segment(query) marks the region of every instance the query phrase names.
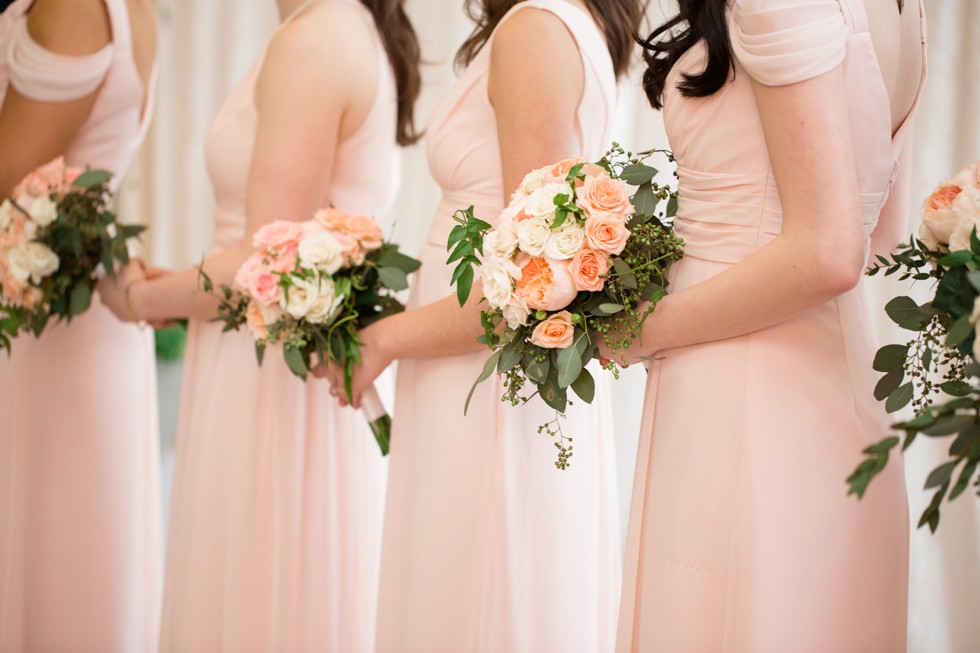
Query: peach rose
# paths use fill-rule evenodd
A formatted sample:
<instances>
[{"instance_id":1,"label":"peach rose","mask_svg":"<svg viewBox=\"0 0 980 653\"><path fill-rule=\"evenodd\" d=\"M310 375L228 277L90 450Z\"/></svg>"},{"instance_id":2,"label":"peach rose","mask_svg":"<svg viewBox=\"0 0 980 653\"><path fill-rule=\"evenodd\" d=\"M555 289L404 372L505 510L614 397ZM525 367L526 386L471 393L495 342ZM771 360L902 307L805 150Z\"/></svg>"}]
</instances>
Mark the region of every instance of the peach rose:
<instances>
[{"instance_id":1,"label":"peach rose","mask_svg":"<svg viewBox=\"0 0 980 653\"><path fill-rule=\"evenodd\" d=\"M923 240L928 243L937 242L943 245L949 244L954 232L961 223L967 221L972 222L980 213L980 193L969 180L963 179L965 175L961 172L957 177L938 186L923 203L921 211L922 226L929 232Z\"/></svg>"},{"instance_id":2,"label":"peach rose","mask_svg":"<svg viewBox=\"0 0 980 653\"><path fill-rule=\"evenodd\" d=\"M577 202L590 216L599 213L608 213L619 214L624 216L629 213L631 208L628 191L625 183L619 180L601 176L597 177L587 176L584 184L578 194Z\"/></svg>"},{"instance_id":3,"label":"peach rose","mask_svg":"<svg viewBox=\"0 0 980 653\"><path fill-rule=\"evenodd\" d=\"M282 315L282 312L278 305L264 306L255 301L253 301L248 304L246 311L246 322L254 338L263 340L268 338L268 326L279 320Z\"/></svg>"},{"instance_id":4,"label":"peach rose","mask_svg":"<svg viewBox=\"0 0 980 653\"><path fill-rule=\"evenodd\" d=\"M262 226L254 235L252 241L255 247L270 250L285 245L291 241L296 241L302 237L303 233L303 228L301 224L297 222L285 220L280 220L268 223Z\"/></svg>"},{"instance_id":5,"label":"peach rose","mask_svg":"<svg viewBox=\"0 0 980 653\"><path fill-rule=\"evenodd\" d=\"M583 247L573 258L569 263L568 269L577 290L592 292L602 290L605 283L603 276L610 270L611 260L607 254Z\"/></svg>"},{"instance_id":6,"label":"peach rose","mask_svg":"<svg viewBox=\"0 0 980 653\"><path fill-rule=\"evenodd\" d=\"M539 324L532 332L531 342L540 347L550 349L564 349L572 345L574 338L574 326L571 320L571 314L567 311L561 311L550 316Z\"/></svg>"},{"instance_id":7,"label":"peach rose","mask_svg":"<svg viewBox=\"0 0 980 653\"><path fill-rule=\"evenodd\" d=\"M357 266L363 264L365 260L365 251L367 248L363 247L355 237L342 233L333 233L333 237L340 245L347 265Z\"/></svg>"},{"instance_id":8,"label":"peach rose","mask_svg":"<svg viewBox=\"0 0 980 653\"><path fill-rule=\"evenodd\" d=\"M528 257L521 266L521 278L517 280L517 295L524 300L529 308L552 311L562 309L574 300L577 292L568 269L567 262L548 259L544 257Z\"/></svg>"},{"instance_id":9,"label":"peach rose","mask_svg":"<svg viewBox=\"0 0 980 653\"><path fill-rule=\"evenodd\" d=\"M345 221L342 231L357 240L361 247L365 250L370 251L380 248L383 243L383 234L381 228L375 220L367 216L361 215L349 215Z\"/></svg>"},{"instance_id":10,"label":"peach rose","mask_svg":"<svg viewBox=\"0 0 980 653\"><path fill-rule=\"evenodd\" d=\"M337 230L342 229L349 215L348 213L331 207L317 210L314 216L314 220L329 230Z\"/></svg>"},{"instance_id":11,"label":"peach rose","mask_svg":"<svg viewBox=\"0 0 980 653\"><path fill-rule=\"evenodd\" d=\"M562 160L551 168L551 174L555 179L557 181L565 181L568 174L573 167L582 163L582 159L576 157Z\"/></svg>"},{"instance_id":12,"label":"peach rose","mask_svg":"<svg viewBox=\"0 0 980 653\"><path fill-rule=\"evenodd\" d=\"M630 234L621 215L612 213L596 212L586 220L584 227L587 240L591 248L614 255L618 255L623 251Z\"/></svg>"}]
</instances>

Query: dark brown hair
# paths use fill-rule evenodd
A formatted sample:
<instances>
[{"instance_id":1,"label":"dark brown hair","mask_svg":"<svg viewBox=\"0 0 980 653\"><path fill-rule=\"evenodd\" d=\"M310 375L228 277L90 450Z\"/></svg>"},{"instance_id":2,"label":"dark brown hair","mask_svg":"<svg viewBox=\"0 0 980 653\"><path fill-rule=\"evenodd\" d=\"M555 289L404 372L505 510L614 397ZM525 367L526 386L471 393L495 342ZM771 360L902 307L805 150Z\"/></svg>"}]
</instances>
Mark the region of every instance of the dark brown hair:
<instances>
[{"instance_id":1,"label":"dark brown hair","mask_svg":"<svg viewBox=\"0 0 980 653\"><path fill-rule=\"evenodd\" d=\"M398 96L397 141L401 146L409 145L417 141L421 135L415 126L414 117L415 104L421 91L420 58L420 49L417 35L404 9L404 0L361 0L373 17L395 76Z\"/></svg>"},{"instance_id":2,"label":"dark brown hair","mask_svg":"<svg viewBox=\"0 0 980 653\"><path fill-rule=\"evenodd\" d=\"M625 74L629 66L634 44L633 36L638 30L647 0L584 0L604 36L610 53L617 77ZM486 43L494 30L507 12L521 0L466 0L465 9L470 18L476 23L474 30L462 45L456 55L456 66L464 67L469 64Z\"/></svg>"}]
</instances>

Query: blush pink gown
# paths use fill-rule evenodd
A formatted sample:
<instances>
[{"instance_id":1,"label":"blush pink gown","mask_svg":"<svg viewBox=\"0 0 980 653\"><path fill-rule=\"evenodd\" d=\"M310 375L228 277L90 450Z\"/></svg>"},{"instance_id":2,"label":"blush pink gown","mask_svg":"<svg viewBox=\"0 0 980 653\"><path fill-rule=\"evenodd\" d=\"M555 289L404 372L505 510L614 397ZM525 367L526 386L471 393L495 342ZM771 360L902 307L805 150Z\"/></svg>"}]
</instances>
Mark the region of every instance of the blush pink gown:
<instances>
[{"instance_id":1,"label":"blush pink gown","mask_svg":"<svg viewBox=\"0 0 980 653\"><path fill-rule=\"evenodd\" d=\"M664 351L649 373L632 504L617 651L651 653L852 653L905 652L909 529L907 500L901 464L891 463L861 502L846 496L846 479L861 458L861 450L889 434L889 419L872 394L878 376L870 367L876 348L865 301L863 283L855 289L783 323L744 336ZM866 244L877 224L908 219L895 208L909 189L895 186L900 151L908 146L911 117L892 135L890 106L860 0L736 0L728 18L736 67L735 79L709 98L685 99L675 87L680 71L703 69L704 48L691 49L672 70L665 96L664 120L678 165L680 194L677 228L686 243L686 257L671 270L675 292L716 275L775 238L782 228L780 206L749 78L768 85L792 84L824 73L843 63ZM918 79L925 69L903 71Z\"/></svg>"},{"instance_id":2,"label":"blush pink gown","mask_svg":"<svg viewBox=\"0 0 980 653\"><path fill-rule=\"evenodd\" d=\"M12 356L0 355L0 648L4 653L62 651L102 653L155 651L158 633L161 577L161 550L156 383L152 331L118 321L96 298L89 311L69 325L50 326L39 341L24 335L14 342ZM98 92L92 112L64 154L69 165L108 169L116 174L115 184L129 167L144 136L152 108L153 81L145 91L133 57L126 1L106 0L114 42L89 57L65 57L43 49L28 34L25 17L32 0L18 0L0 16L0 103L11 84L23 95L39 101L60 102Z\"/></svg>"},{"instance_id":3,"label":"blush pink gown","mask_svg":"<svg viewBox=\"0 0 980 653\"><path fill-rule=\"evenodd\" d=\"M256 361L253 341L246 331L225 334L216 322L191 320L184 368L164 597L162 650L173 653L245 653L253 651L370 653L373 648L385 475L385 463L363 416L350 408L339 409L326 381L312 379L305 384L287 369L278 351L267 351L261 368ZM374 104L360 129L337 145L328 202L344 209L382 217L391 205L398 186L399 153L395 141L397 87L381 42L375 39L380 69ZM207 165L216 196L215 248L236 246L244 235L246 186L258 120L254 99L255 82L263 63L264 54L232 91L212 123L206 145Z\"/></svg>"},{"instance_id":4,"label":"blush pink gown","mask_svg":"<svg viewBox=\"0 0 980 653\"><path fill-rule=\"evenodd\" d=\"M592 407L577 401L569 411L564 431L574 438L575 453L570 470L556 470L553 440L536 432L555 413L536 401L517 409L500 402L501 385L491 380L478 388L465 418L462 411L466 396L489 354L484 351L452 357L404 361L399 364L383 546L377 652L382 653L592 653L612 650L621 571L613 436L606 376L597 374L597 395ZM409 303L414 307L447 297L451 292L446 246L454 211L475 204L477 215L492 221L505 205L495 114L488 99L487 83L492 37L433 115L427 134L429 166L443 193L419 257L423 263ZM546 9L562 20L578 43L585 74L585 91L577 113L576 151L567 153L597 159L609 144L617 99L615 75L606 44L590 15L564 0L533 0L517 4L508 15L527 7Z\"/></svg>"}]
</instances>

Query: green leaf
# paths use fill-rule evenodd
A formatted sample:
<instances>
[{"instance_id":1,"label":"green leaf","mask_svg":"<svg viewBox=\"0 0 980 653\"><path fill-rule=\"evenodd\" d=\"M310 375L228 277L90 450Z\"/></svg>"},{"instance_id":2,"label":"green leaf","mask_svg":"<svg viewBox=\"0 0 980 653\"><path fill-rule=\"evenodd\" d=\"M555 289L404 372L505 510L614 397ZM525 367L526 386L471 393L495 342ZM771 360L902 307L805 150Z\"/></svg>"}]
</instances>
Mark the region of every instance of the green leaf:
<instances>
[{"instance_id":1,"label":"green leaf","mask_svg":"<svg viewBox=\"0 0 980 653\"><path fill-rule=\"evenodd\" d=\"M967 273L967 279L970 284L975 290L980 291L980 271L971 271Z\"/></svg>"},{"instance_id":2,"label":"green leaf","mask_svg":"<svg viewBox=\"0 0 980 653\"><path fill-rule=\"evenodd\" d=\"M880 372L888 372L900 368L904 363L907 357L908 349L907 345L890 344L879 349L874 359L873 365L873 369Z\"/></svg>"},{"instance_id":3,"label":"green leaf","mask_svg":"<svg viewBox=\"0 0 980 653\"><path fill-rule=\"evenodd\" d=\"M899 437L891 436L863 450L863 452L867 454L874 454L878 455L887 454L900 442Z\"/></svg>"},{"instance_id":4,"label":"green leaf","mask_svg":"<svg viewBox=\"0 0 980 653\"><path fill-rule=\"evenodd\" d=\"M949 495L949 500L952 500L956 498L968 487L970 480L980 461L975 460L967 463L961 473L957 482L953 487Z\"/></svg>"},{"instance_id":5,"label":"green leaf","mask_svg":"<svg viewBox=\"0 0 980 653\"><path fill-rule=\"evenodd\" d=\"M69 302L69 316L76 316L82 314L90 307L92 294L92 288L88 279L83 279L74 285L70 293Z\"/></svg>"},{"instance_id":6,"label":"green leaf","mask_svg":"<svg viewBox=\"0 0 980 653\"><path fill-rule=\"evenodd\" d=\"M550 407L563 414L567 406L567 391L559 386L554 369L553 367L546 382L539 386L539 391L542 398Z\"/></svg>"},{"instance_id":7,"label":"green leaf","mask_svg":"<svg viewBox=\"0 0 980 653\"><path fill-rule=\"evenodd\" d=\"M899 296L889 301L885 306L885 310L890 319L904 329L915 331L919 331L924 324L928 323L931 318L929 314L923 312L916 302L907 296Z\"/></svg>"},{"instance_id":8,"label":"green leaf","mask_svg":"<svg viewBox=\"0 0 980 653\"><path fill-rule=\"evenodd\" d=\"M974 333L973 325L971 324L969 315L964 315L954 321L949 330L946 341L947 346L954 347L962 343Z\"/></svg>"},{"instance_id":9,"label":"green leaf","mask_svg":"<svg viewBox=\"0 0 980 653\"><path fill-rule=\"evenodd\" d=\"M638 289L638 284L637 279L629 265L625 261L619 258L612 259L614 269L623 287L629 289Z\"/></svg>"},{"instance_id":10,"label":"green leaf","mask_svg":"<svg viewBox=\"0 0 980 653\"><path fill-rule=\"evenodd\" d=\"M400 291L408 288L408 279L405 271L396 267L381 267L378 269L379 279L384 286L395 291Z\"/></svg>"},{"instance_id":11,"label":"green leaf","mask_svg":"<svg viewBox=\"0 0 980 653\"><path fill-rule=\"evenodd\" d=\"M666 218L672 218L676 215L678 207L678 197L672 194L668 201L666 209Z\"/></svg>"},{"instance_id":12,"label":"green leaf","mask_svg":"<svg viewBox=\"0 0 980 653\"><path fill-rule=\"evenodd\" d=\"M595 380L587 369L583 368L577 379L570 386L577 396L582 399L585 403L592 403L595 395Z\"/></svg>"},{"instance_id":13,"label":"green leaf","mask_svg":"<svg viewBox=\"0 0 980 653\"><path fill-rule=\"evenodd\" d=\"M879 380L875 387L874 394L875 398L879 401L883 401L898 389L904 379L905 371L900 367L889 372Z\"/></svg>"},{"instance_id":14,"label":"green leaf","mask_svg":"<svg viewBox=\"0 0 980 653\"><path fill-rule=\"evenodd\" d=\"M309 370L303 354L301 350L291 345L285 345L283 349L283 357L289 369L297 376L305 380Z\"/></svg>"},{"instance_id":15,"label":"green leaf","mask_svg":"<svg viewBox=\"0 0 980 653\"><path fill-rule=\"evenodd\" d=\"M255 342L255 352L257 361L260 367L261 366L264 358L265 349L265 345Z\"/></svg>"},{"instance_id":16,"label":"green leaf","mask_svg":"<svg viewBox=\"0 0 980 653\"><path fill-rule=\"evenodd\" d=\"M546 383L550 370L550 361L546 357L543 361L535 360L526 364L524 372L526 377L536 384L539 385Z\"/></svg>"},{"instance_id":17,"label":"green leaf","mask_svg":"<svg viewBox=\"0 0 980 653\"><path fill-rule=\"evenodd\" d=\"M608 316L613 315L623 310L623 306L619 304L609 303L604 303L599 305L597 312L597 314Z\"/></svg>"},{"instance_id":18,"label":"green leaf","mask_svg":"<svg viewBox=\"0 0 980 653\"><path fill-rule=\"evenodd\" d=\"M938 261L938 264L944 267L949 268L958 267L964 265L972 259L972 252L965 250L960 250L958 251L952 252Z\"/></svg>"},{"instance_id":19,"label":"green leaf","mask_svg":"<svg viewBox=\"0 0 980 653\"><path fill-rule=\"evenodd\" d=\"M78 188L91 188L110 180L112 176L110 172L103 170L89 170L80 175L74 180L73 185Z\"/></svg>"},{"instance_id":20,"label":"green leaf","mask_svg":"<svg viewBox=\"0 0 980 653\"><path fill-rule=\"evenodd\" d=\"M941 486L949 482L952 474L959 461L953 461L941 465L933 470L929 475L925 484L925 489L929 489Z\"/></svg>"},{"instance_id":21,"label":"green leaf","mask_svg":"<svg viewBox=\"0 0 980 653\"><path fill-rule=\"evenodd\" d=\"M382 267L387 267L396 268L408 274L412 273L420 268L421 262L394 249L390 249L385 251L377 260L378 265Z\"/></svg>"},{"instance_id":22,"label":"green leaf","mask_svg":"<svg viewBox=\"0 0 980 653\"><path fill-rule=\"evenodd\" d=\"M961 381L949 381L941 384L940 389L948 395L955 397L968 397L972 392L972 387L968 383Z\"/></svg>"},{"instance_id":23,"label":"green leaf","mask_svg":"<svg viewBox=\"0 0 980 653\"><path fill-rule=\"evenodd\" d=\"M468 412L468 408L473 395L477 386L489 378L495 369L501 356L501 351L496 351L488 358L480 375L474 383L467 396L464 406L464 416Z\"/></svg>"},{"instance_id":24,"label":"green leaf","mask_svg":"<svg viewBox=\"0 0 980 653\"><path fill-rule=\"evenodd\" d=\"M657 202L657 198L650 184L647 183L639 186L631 199L631 201L637 214L652 215L656 209Z\"/></svg>"},{"instance_id":25,"label":"green leaf","mask_svg":"<svg viewBox=\"0 0 980 653\"><path fill-rule=\"evenodd\" d=\"M980 426L975 426L961 431L950 447L949 452L951 456L961 457L976 446L980 446Z\"/></svg>"},{"instance_id":26,"label":"green leaf","mask_svg":"<svg viewBox=\"0 0 980 653\"><path fill-rule=\"evenodd\" d=\"M501 350L501 356L497 368L498 373L504 373L516 367L521 361L523 357L523 353L520 348L522 342L515 339Z\"/></svg>"},{"instance_id":27,"label":"green leaf","mask_svg":"<svg viewBox=\"0 0 980 653\"><path fill-rule=\"evenodd\" d=\"M456 285L458 303L461 307L465 305L471 291L474 278L474 272L472 267L466 267L460 275Z\"/></svg>"},{"instance_id":28,"label":"green leaf","mask_svg":"<svg viewBox=\"0 0 980 653\"><path fill-rule=\"evenodd\" d=\"M569 387L578 377L583 369L582 364L581 354L576 346L570 346L559 351L557 359L558 369L558 386L563 389Z\"/></svg>"},{"instance_id":29,"label":"green leaf","mask_svg":"<svg viewBox=\"0 0 980 653\"><path fill-rule=\"evenodd\" d=\"M896 390L890 394L886 401L885 408L888 413L893 413L899 410L908 404L913 399L913 386L911 381L902 385Z\"/></svg>"},{"instance_id":30,"label":"green leaf","mask_svg":"<svg viewBox=\"0 0 980 653\"><path fill-rule=\"evenodd\" d=\"M630 185L637 186L651 182L658 172L655 168L639 163L624 166L619 178Z\"/></svg>"},{"instance_id":31,"label":"green leaf","mask_svg":"<svg viewBox=\"0 0 980 653\"><path fill-rule=\"evenodd\" d=\"M976 423L976 416L967 414L950 414L937 419L935 423L923 429L922 433L929 436L944 436L958 433L975 425Z\"/></svg>"}]
</instances>

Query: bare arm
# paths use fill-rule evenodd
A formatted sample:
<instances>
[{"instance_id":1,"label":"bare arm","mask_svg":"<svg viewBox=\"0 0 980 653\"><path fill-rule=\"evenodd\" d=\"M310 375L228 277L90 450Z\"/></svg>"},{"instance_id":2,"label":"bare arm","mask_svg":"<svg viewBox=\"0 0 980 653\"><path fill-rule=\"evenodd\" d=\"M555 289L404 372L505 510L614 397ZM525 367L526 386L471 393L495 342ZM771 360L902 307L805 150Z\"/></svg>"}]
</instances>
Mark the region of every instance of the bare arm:
<instances>
[{"instance_id":1,"label":"bare arm","mask_svg":"<svg viewBox=\"0 0 980 653\"><path fill-rule=\"evenodd\" d=\"M4 153L0 158L0 196L7 196L18 182L31 171L66 152L90 113L97 97L97 92L65 102L42 102L25 97L11 85L8 89L0 113L0 149ZM28 29L34 41L46 49L67 56L84 56L97 52L111 41L111 28L104 3L100 0L36 0L28 16Z\"/></svg>"},{"instance_id":2,"label":"bare arm","mask_svg":"<svg viewBox=\"0 0 980 653\"><path fill-rule=\"evenodd\" d=\"M275 220L306 220L327 203L330 178L338 140L361 123L373 99L375 84L364 82L376 75L376 58L366 26L352 8L340 4L333 6L315 7L283 28L271 41L255 90L258 124L247 188L245 237L241 245L212 254L204 263L204 268L216 285L231 285L238 268L252 252L251 236L265 223ZM152 280L143 280L137 268L117 277L115 283L107 283L102 286L103 299L121 317L157 321L178 317L210 318L216 314L217 300L198 290L198 273L195 267ZM127 315L125 288L132 283L129 300L135 315Z\"/></svg>"},{"instance_id":3,"label":"bare arm","mask_svg":"<svg viewBox=\"0 0 980 653\"><path fill-rule=\"evenodd\" d=\"M643 342L628 353L632 356L652 354L660 350L735 337L769 327L819 305L854 287L862 274L864 248L861 225L856 174L844 95L842 67L813 79L784 87L767 87L753 82L770 158L783 209L783 231L774 240L735 265L712 278L667 296L644 325Z\"/></svg>"},{"instance_id":4,"label":"bare arm","mask_svg":"<svg viewBox=\"0 0 980 653\"><path fill-rule=\"evenodd\" d=\"M529 8L518 12L499 27L494 37L488 83L489 97L495 113L500 148L504 191L508 193L519 185L525 174L536 168L579 154L575 136L575 118L584 88L584 74L577 45L562 21L550 12ZM477 280L465 306L461 308L447 286L445 298L413 310L386 318L363 331L365 359L353 386L355 398L393 360L457 355L479 350L482 346L475 340L482 332L480 320L482 288ZM527 61L546 61L567 62L559 76L548 67L527 65Z\"/></svg>"}]
</instances>

